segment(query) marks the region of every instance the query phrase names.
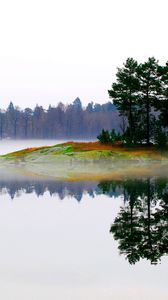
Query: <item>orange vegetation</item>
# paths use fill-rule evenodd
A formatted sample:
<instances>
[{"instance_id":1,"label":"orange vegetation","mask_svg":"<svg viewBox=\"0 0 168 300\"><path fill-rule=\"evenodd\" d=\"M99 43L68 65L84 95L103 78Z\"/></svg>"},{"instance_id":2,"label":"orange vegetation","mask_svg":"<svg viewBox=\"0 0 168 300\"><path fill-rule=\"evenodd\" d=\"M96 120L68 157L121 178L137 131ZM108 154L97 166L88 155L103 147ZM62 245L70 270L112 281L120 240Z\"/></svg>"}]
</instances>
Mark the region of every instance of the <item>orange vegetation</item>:
<instances>
[{"instance_id":1,"label":"orange vegetation","mask_svg":"<svg viewBox=\"0 0 168 300\"><path fill-rule=\"evenodd\" d=\"M159 160L161 159L161 153L153 146L144 146L146 145L131 147L126 147L122 145L114 144L116 145L108 144L103 144L97 141L93 142L76 142L70 141L63 144L57 145L55 146L72 146L72 151L76 152L99 151L110 151L114 153L115 154L125 155L129 157L147 157ZM23 156L32 152L37 151L43 149L56 147L54 146L43 146L39 147L29 148L15 152L5 155L6 156L14 156L16 157Z\"/></svg>"},{"instance_id":2,"label":"orange vegetation","mask_svg":"<svg viewBox=\"0 0 168 300\"><path fill-rule=\"evenodd\" d=\"M6 156L11 156L9 155L14 156L20 156L31 153L31 152L39 150L46 148L49 148L49 146L43 146L39 147L35 147L23 149L18 151L7 154Z\"/></svg>"},{"instance_id":3,"label":"orange vegetation","mask_svg":"<svg viewBox=\"0 0 168 300\"><path fill-rule=\"evenodd\" d=\"M160 157L160 153L158 152L154 146L148 146L148 147L144 145L140 146L132 147L126 147L121 145L115 144L116 145L108 144L103 144L99 142L76 142L70 141L64 144L67 145L72 145L74 151L90 151L95 150L99 151L108 150L112 151L116 153L118 152L119 153L128 154L132 156L153 156L151 157L156 156L156 158Z\"/></svg>"},{"instance_id":4,"label":"orange vegetation","mask_svg":"<svg viewBox=\"0 0 168 300\"><path fill-rule=\"evenodd\" d=\"M116 146L112 146L111 144L103 144L99 142L76 142L70 141L64 144L67 145L72 145L75 152L76 151L84 151L101 150L112 150L118 146L114 145ZM121 147L120 148L121 150Z\"/></svg>"}]
</instances>

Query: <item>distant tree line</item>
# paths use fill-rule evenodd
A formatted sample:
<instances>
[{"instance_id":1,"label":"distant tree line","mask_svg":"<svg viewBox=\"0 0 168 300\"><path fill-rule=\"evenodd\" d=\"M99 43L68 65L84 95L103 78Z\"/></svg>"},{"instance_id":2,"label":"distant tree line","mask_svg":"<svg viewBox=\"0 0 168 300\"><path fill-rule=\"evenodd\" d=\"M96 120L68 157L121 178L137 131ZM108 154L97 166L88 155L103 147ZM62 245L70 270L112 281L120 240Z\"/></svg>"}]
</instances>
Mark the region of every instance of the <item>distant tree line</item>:
<instances>
[{"instance_id":1,"label":"distant tree line","mask_svg":"<svg viewBox=\"0 0 168 300\"><path fill-rule=\"evenodd\" d=\"M148 145L152 142L161 145L165 145L167 141L168 121L168 62L164 65L159 65L158 61L153 56L146 61L146 62L138 64L138 62L132 58L127 59L122 68L118 68L116 75L116 82L113 83L111 88L108 92L110 97L117 108L123 121L122 128L122 134L119 136L115 136L114 132L110 133L104 130L102 133L104 139L111 141L118 139L125 141L128 144L146 143Z\"/></svg>"},{"instance_id":2,"label":"distant tree line","mask_svg":"<svg viewBox=\"0 0 168 300\"><path fill-rule=\"evenodd\" d=\"M6 110L0 110L0 139L6 138L19 139L29 139L33 138L46 139L62 139L66 138L69 139L73 138L82 139L95 139L102 128L110 129L113 128L118 129L120 125L120 118L115 106L110 102L103 104L94 103L92 102L88 103L87 107L83 109L80 99L76 98L72 104L66 105L60 103L56 106L49 105L48 109L46 110L41 106L37 105L34 109L28 107L23 110L16 106L11 102Z\"/></svg>"}]
</instances>

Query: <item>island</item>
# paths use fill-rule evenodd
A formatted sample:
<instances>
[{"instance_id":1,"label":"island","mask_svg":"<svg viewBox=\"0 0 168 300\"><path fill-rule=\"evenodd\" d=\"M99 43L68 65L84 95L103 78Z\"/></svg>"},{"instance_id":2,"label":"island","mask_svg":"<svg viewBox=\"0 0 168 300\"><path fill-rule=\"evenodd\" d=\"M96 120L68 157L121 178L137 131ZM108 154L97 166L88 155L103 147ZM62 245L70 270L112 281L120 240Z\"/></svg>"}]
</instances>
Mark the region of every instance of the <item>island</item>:
<instances>
[{"instance_id":1,"label":"island","mask_svg":"<svg viewBox=\"0 0 168 300\"><path fill-rule=\"evenodd\" d=\"M144 145L133 147L128 147L121 145L104 144L98 141L92 142L78 142L70 141L68 142L51 146L45 146L33 148L28 148L0 156L1 169L11 169L15 172L23 173L27 175L33 175L48 176L58 178L74 180L93 180L122 178L124 176L136 177L144 175L155 175L164 174L166 177L167 171L167 167L168 161L167 150L162 151L153 145L148 146Z\"/></svg>"}]
</instances>

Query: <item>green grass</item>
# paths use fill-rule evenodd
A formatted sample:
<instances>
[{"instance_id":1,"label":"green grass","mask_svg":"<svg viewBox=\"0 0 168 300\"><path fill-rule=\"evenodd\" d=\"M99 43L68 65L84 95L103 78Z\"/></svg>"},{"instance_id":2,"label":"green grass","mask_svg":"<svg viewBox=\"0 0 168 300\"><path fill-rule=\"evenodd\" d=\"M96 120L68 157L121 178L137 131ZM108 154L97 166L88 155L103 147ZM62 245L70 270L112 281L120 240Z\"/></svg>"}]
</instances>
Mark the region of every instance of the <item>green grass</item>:
<instances>
[{"instance_id":1,"label":"green grass","mask_svg":"<svg viewBox=\"0 0 168 300\"><path fill-rule=\"evenodd\" d=\"M14 152L3 155L0 157L8 160L24 158L22 159L31 159L35 161L37 159L44 156L49 159L52 157L52 159L57 157L57 160L66 157L72 157L77 159L86 160L102 160L106 159L119 160L141 159L146 160L156 160L167 159L167 155L168 151L162 153L153 147L139 147L129 148L118 146L103 145L103 144L96 142L91 142L85 143L79 142L81 143L75 142L69 142L65 143L59 144L49 147L47 146L35 148L30 148L24 149Z\"/></svg>"}]
</instances>

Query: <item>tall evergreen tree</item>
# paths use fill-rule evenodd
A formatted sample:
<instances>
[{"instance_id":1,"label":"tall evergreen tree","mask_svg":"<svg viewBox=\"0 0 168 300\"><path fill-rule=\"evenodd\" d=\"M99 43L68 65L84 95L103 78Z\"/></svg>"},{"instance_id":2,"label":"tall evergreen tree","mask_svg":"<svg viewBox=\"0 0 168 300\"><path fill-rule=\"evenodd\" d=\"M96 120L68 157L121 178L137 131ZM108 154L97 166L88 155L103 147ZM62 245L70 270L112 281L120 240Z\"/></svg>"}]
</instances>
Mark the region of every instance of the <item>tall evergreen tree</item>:
<instances>
[{"instance_id":1,"label":"tall evergreen tree","mask_svg":"<svg viewBox=\"0 0 168 300\"><path fill-rule=\"evenodd\" d=\"M158 71L159 66L158 63L154 57L152 57L147 60L149 61L139 65L137 69L137 74L139 82L139 87L138 98L139 100L138 111L141 116L143 116L143 127L145 124L145 136L147 145L151 144L150 143L150 139L152 132L152 127L151 125L153 116L152 111L156 107L159 100L160 95L161 91L161 77Z\"/></svg>"},{"instance_id":2,"label":"tall evergreen tree","mask_svg":"<svg viewBox=\"0 0 168 300\"><path fill-rule=\"evenodd\" d=\"M128 129L128 134L131 142L133 142L134 138L135 130L135 122L134 113L136 109L137 103L137 97L139 89L139 81L137 77L137 69L138 65L137 61L132 58L128 58L124 64L123 68L118 68L117 75L116 73L117 80L116 82L112 84L112 89L108 91L110 98L112 98L114 103L118 109L121 115L123 115L127 117L129 126Z\"/></svg>"},{"instance_id":3,"label":"tall evergreen tree","mask_svg":"<svg viewBox=\"0 0 168 300\"><path fill-rule=\"evenodd\" d=\"M155 109L159 111L160 112L159 116L160 124L163 128L167 128L168 126L168 61L165 66L159 66L158 71L158 73L161 79L161 93L159 101L158 100L155 106Z\"/></svg>"}]
</instances>

